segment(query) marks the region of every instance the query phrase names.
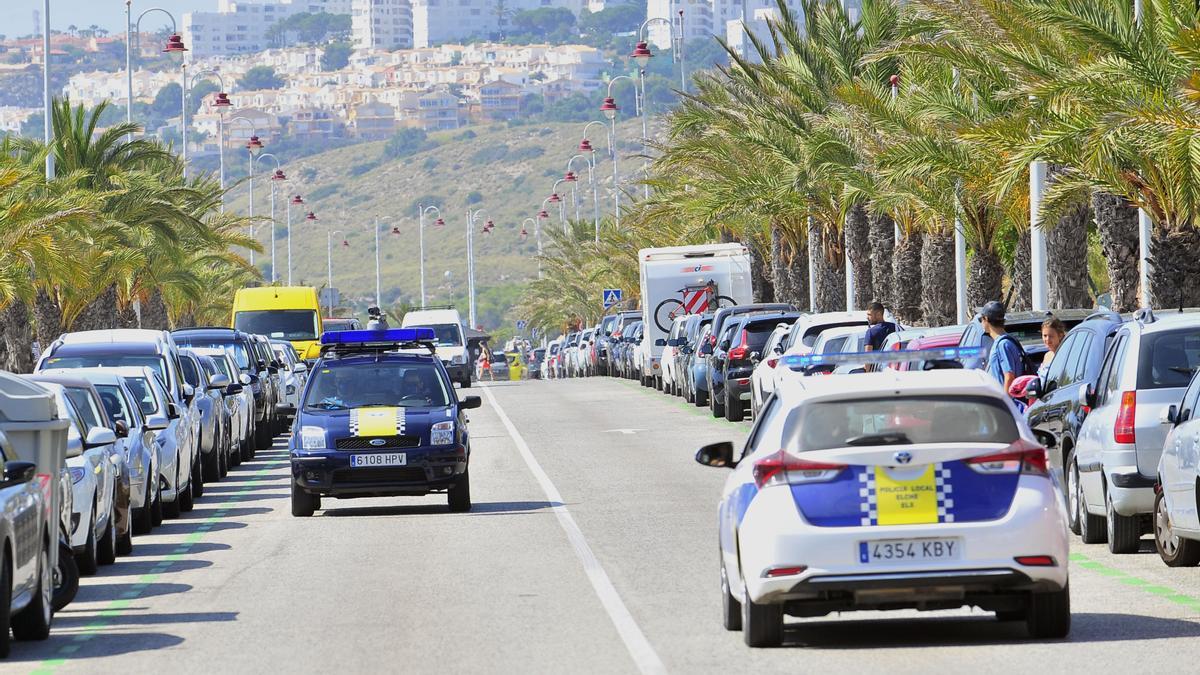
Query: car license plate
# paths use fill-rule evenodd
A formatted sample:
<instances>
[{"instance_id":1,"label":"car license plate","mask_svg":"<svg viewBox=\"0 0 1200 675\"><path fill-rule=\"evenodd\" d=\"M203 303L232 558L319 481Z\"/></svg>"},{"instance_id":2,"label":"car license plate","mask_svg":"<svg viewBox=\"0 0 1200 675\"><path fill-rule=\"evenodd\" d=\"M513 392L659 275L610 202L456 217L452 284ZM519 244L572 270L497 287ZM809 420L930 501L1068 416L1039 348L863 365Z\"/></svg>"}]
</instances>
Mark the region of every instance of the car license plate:
<instances>
[{"instance_id":1,"label":"car license plate","mask_svg":"<svg viewBox=\"0 0 1200 675\"><path fill-rule=\"evenodd\" d=\"M373 453L369 454L355 454L350 456L350 466L354 468L364 467L407 466L406 453Z\"/></svg>"},{"instance_id":2,"label":"car license plate","mask_svg":"<svg viewBox=\"0 0 1200 675\"><path fill-rule=\"evenodd\" d=\"M958 538L927 538L923 539L901 539L866 541L859 542L859 562L865 564L883 564L901 562L913 562L951 560L958 560L961 556L962 541Z\"/></svg>"}]
</instances>

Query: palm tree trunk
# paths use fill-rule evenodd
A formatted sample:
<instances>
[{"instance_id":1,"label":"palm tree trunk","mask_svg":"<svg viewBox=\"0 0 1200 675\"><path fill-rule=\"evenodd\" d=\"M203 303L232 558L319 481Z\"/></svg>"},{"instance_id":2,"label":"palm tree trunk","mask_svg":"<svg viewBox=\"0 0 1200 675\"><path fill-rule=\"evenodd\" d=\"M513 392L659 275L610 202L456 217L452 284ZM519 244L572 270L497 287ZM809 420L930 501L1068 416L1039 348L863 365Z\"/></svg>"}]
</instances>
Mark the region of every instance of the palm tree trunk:
<instances>
[{"instance_id":1,"label":"palm tree trunk","mask_svg":"<svg viewBox=\"0 0 1200 675\"><path fill-rule=\"evenodd\" d=\"M845 220L845 239L846 253L852 267L855 283L854 303L856 308L865 309L875 298L871 252L871 235L869 218L865 205L855 204L850 210Z\"/></svg>"},{"instance_id":2,"label":"palm tree trunk","mask_svg":"<svg viewBox=\"0 0 1200 675\"><path fill-rule=\"evenodd\" d=\"M0 369L16 373L27 373L32 371L33 363L32 343L33 335L28 307L21 300L15 300L0 312Z\"/></svg>"},{"instance_id":3,"label":"palm tree trunk","mask_svg":"<svg viewBox=\"0 0 1200 675\"><path fill-rule=\"evenodd\" d=\"M802 242L791 241L786 243L789 260L787 267L789 282L793 295L789 301L801 310L807 312L812 311L808 289L810 271L807 259L807 249Z\"/></svg>"},{"instance_id":4,"label":"palm tree trunk","mask_svg":"<svg viewBox=\"0 0 1200 675\"><path fill-rule=\"evenodd\" d=\"M774 297L769 258L760 241L760 237L753 234L747 238L747 242L751 263L752 296L755 303L768 302Z\"/></svg>"},{"instance_id":5,"label":"palm tree trunk","mask_svg":"<svg viewBox=\"0 0 1200 675\"><path fill-rule=\"evenodd\" d=\"M794 280L789 268L790 257L785 240L785 234L779 222L773 220L770 226L771 244L771 268L775 302L793 302L799 293L793 285Z\"/></svg>"},{"instance_id":6,"label":"palm tree trunk","mask_svg":"<svg viewBox=\"0 0 1200 675\"><path fill-rule=\"evenodd\" d=\"M142 317L141 326L148 329L159 330L171 330L167 308L160 290L156 289L151 292L146 301L142 303L141 313Z\"/></svg>"},{"instance_id":7,"label":"palm tree trunk","mask_svg":"<svg viewBox=\"0 0 1200 675\"><path fill-rule=\"evenodd\" d=\"M1048 307L1052 309L1077 308L1089 308L1093 306L1089 285L1088 251L1088 232L1092 217L1090 205L1086 201L1082 201L1073 208L1067 211L1046 234L1047 258L1047 285ZM1051 179L1062 170L1057 166L1051 166Z\"/></svg>"},{"instance_id":8,"label":"palm tree trunk","mask_svg":"<svg viewBox=\"0 0 1200 675\"><path fill-rule=\"evenodd\" d=\"M990 251L983 251L976 249L971 256L968 266L968 284L967 289L968 303L969 307L979 307L990 301L1001 299L1002 290L1003 268L998 256Z\"/></svg>"},{"instance_id":9,"label":"palm tree trunk","mask_svg":"<svg viewBox=\"0 0 1200 675\"><path fill-rule=\"evenodd\" d=\"M921 304L924 322L930 326L941 326L955 323L957 314L955 290L955 263L954 238L952 229L933 229L924 234L924 241L921 253Z\"/></svg>"},{"instance_id":10,"label":"palm tree trunk","mask_svg":"<svg viewBox=\"0 0 1200 675\"><path fill-rule=\"evenodd\" d=\"M62 334L62 312L56 298L52 297L44 288L39 288L34 300L33 313L35 336L40 348L45 349L55 339Z\"/></svg>"},{"instance_id":11,"label":"palm tree trunk","mask_svg":"<svg viewBox=\"0 0 1200 675\"><path fill-rule=\"evenodd\" d=\"M1011 311L1027 311L1031 309L1032 301L1031 231L1027 229L1019 231L1014 251L1012 271L1010 277L1010 295L1011 299L1006 308Z\"/></svg>"},{"instance_id":12,"label":"palm tree trunk","mask_svg":"<svg viewBox=\"0 0 1200 675\"><path fill-rule=\"evenodd\" d=\"M845 280L844 257L839 229L829 226L824 226L815 220L809 228L809 249L812 253L813 269L809 272L814 276L815 284L816 306L813 311L819 312L842 311L846 309L845 300Z\"/></svg>"},{"instance_id":13,"label":"palm tree trunk","mask_svg":"<svg viewBox=\"0 0 1200 675\"><path fill-rule=\"evenodd\" d=\"M895 228L893 219L886 213L872 212L869 217L872 276L874 291L874 299L888 306L894 305L893 262L895 243Z\"/></svg>"},{"instance_id":14,"label":"palm tree trunk","mask_svg":"<svg viewBox=\"0 0 1200 675\"><path fill-rule=\"evenodd\" d=\"M919 231L906 234L902 232L902 238L896 245L893 258L893 269L892 274L894 299L892 310L897 319L906 324L920 323L922 316L921 306L922 302L922 236Z\"/></svg>"},{"instance_id":15,"label":"palm tree trunk","mask_svg":"<svg viewBox=\"0 0 1200 675\"><path fill-rule=\"evenodd\" d=\"M94 300L81 311L69 325L63 328L73 331L98 330L117 328L117 309L118 299L115 286L109 286Z\"/></svg>"},{"instance_id":16,"label":"palm tree trunk","mask_svg":"<svg viewBox=\"0 0 1200 675\"><path fill-rule=\"evenodd\" d=\"M1181 308L1200 305L1200 284L1196 283L1200 275L1200 260L1197 255L1200 250L1200 232L1187 225L1179 229L1155 226L1150 243L1152 306L1158 308Z\"/></svg>"},{"instance_id":17,"label":"palm tree trunk","mask_svg":"<svg viewBox=\"0 0 1200 675\"><path fill-rule=\"evenodd\" d=\"M1093 195L1092 203L1103 255L1106 261L1112 299L1112 309L1118 312L1134 311L1138 304L1139 253L1137 211L1132 205L1119 196L1098 192Z\"/></svg>"}]
</instances>

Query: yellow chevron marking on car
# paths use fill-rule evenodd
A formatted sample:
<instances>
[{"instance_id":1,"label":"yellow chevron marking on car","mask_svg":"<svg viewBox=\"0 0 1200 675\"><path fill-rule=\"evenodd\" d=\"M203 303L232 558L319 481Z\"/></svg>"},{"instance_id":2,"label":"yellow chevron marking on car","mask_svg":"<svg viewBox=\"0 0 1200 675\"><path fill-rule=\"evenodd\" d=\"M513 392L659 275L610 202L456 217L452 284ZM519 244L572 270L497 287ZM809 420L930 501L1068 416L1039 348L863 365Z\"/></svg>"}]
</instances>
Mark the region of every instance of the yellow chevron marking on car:
<instances>
[{"instance_id":1,"label":"yellow chevron marking on car","mask_svg":"<svg viewBox=\"0 0 1200 675\"><path fill-rule=\"evenodd\" d=\"M402 408L390 407L375 407L371 408L352 409L349 429L354 436L389 436L401 433L404 425L404 412Z\"/></svg>"},{"instance_id":2,"label":"yellow chevron marking on car","mask_svg":"<svg viewBox=\"0 0 1200 675\"><path fill-rule=\"evenodd\" d=\"M897 480L890 475L885 467L875 466L875 497L877 501L877 525L931 524L939 522L937 488L934 465L927 465L923 473L911 480Z\"/></svg>"}]
</instances>

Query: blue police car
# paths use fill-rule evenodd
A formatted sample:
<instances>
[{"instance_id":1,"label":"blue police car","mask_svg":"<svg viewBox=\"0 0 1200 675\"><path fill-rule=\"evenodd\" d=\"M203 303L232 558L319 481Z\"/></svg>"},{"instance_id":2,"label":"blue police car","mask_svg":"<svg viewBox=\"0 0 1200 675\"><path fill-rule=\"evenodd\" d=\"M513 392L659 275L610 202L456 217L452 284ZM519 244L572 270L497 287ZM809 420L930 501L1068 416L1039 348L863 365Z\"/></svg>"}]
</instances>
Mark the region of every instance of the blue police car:
<instances>
[{"instance_id":1,"label":"blue police car","mask_svg":"<svg viewBox=\"0 0 1200 675\"><path fill-rule=\"evenodd\" d=\"M469 471L470 446L464 411L482 405L479 396L468 396L459 400L448 373L434 351L434 331L424 328L327 332L321 336L321 355L308 378L290 442L292 516L308 517L321 507L321 496L340 498L406 496L446 492L450 511L463 512L471 510Z\"/></svg>"}]
</instances>

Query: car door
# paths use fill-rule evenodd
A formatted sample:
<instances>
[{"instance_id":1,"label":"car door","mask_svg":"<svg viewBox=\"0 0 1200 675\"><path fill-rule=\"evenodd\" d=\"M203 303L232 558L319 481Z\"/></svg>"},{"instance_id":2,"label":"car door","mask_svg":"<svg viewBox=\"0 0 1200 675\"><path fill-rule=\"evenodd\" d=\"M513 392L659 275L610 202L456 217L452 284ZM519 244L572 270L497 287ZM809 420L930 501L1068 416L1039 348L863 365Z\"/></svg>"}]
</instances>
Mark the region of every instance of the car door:
<instances>
[{"instance_id":1,"label":"car door","mask_svg":"<svg viewBox=\"0 0 1200 675\"><path fill-rule=\"evenodd\" d=\"M1088 331L1080 331L1068 336L1061 345L1047 372L1046 381L1042 383L1044 393L1035 413L1032 410L1029 421L1031 426L1044 429L1054 435L1060 446L1065 426L1065 419L1074 389L1069 387L1075 382L1075 373L1078 368L1082 350L1089 336Z\"/></svg>"},{"instance_id":2,"label":"car door","mask_svg":"<svg viewBox=\"0 0 1200 675\"><path fill-rule=\"evenodd\" d=\"M1130 337L1127 331L1121 331L1109 351L1095 386L1095 407L1084 422L1077 450L1080 479L1086 503L1094 508L1094 512L1101 512L1104 507L1104 491L1102 477L1102 454L1112 435L1120 397L1120 373Z\"/></svg>"},{"instance_id":3,"label":"car door","mask_svg":"<svg viewBox=\"0 0 1200 675\"><path fill-rule=\"evenodd\" d=\"M1159 472L1165 497L1173 525L1185 529L1200 529L1200 515L1197 511L1196 492L1196 483L1200 466L1200 419L1197 408L1200 403L1200 374L1193 377L1182 398L1176 413L1176 422L1168 433L1159 465Z\"/></svg>"}]
</instances>

